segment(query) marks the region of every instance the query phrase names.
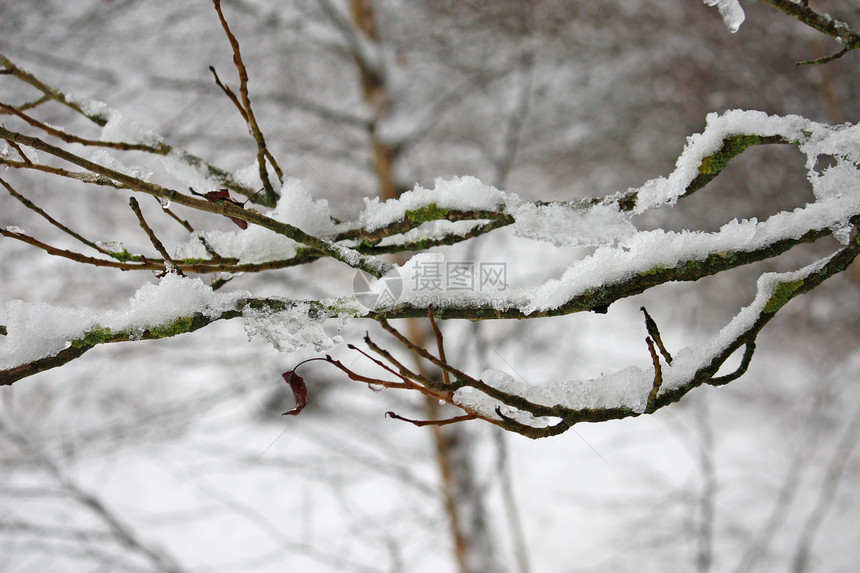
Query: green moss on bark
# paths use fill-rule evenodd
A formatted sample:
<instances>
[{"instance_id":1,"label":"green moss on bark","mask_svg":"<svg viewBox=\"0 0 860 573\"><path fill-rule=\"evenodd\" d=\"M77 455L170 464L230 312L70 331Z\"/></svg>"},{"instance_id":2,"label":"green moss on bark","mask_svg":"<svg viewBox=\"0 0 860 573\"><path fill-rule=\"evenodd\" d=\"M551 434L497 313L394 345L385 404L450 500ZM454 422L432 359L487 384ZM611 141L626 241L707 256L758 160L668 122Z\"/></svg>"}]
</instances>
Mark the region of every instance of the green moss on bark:
<instances>
[{"instance_id":1,"label":"green moss on bark","mask_svg":"<svg viewBox=\"0 0 860 573\"><path fill-rule=\"evenodd\" d=\"M753 135L737 135L726 138L720 150L713 154L703 158L699 167L699 174L718 174L732 158L738 155L749 147L762 143L761 137Z\"/></svg>"},{"instance_id":2,"label":"green moss on bark","mask_svg":"<svg viewBox=\"0 0 860 573\"><path fill-rule=\"evenodd\" d=\"M804 280L782 282L778 284L762 312L770 314L775 313L791 299L796 290L803 286Z\"/></svg>"},{"instance_id":3,"label":"green moss on bark","mask_svg":"<svg viewBox=\"0 0 860 573\"><path fill-rule=\"evenodd\" d=\"M450 210L439 207L434 203L415 210L407 210L405 214L408 219L416 223L421 223L445 219Z\"/></svg>"}]
</instances>

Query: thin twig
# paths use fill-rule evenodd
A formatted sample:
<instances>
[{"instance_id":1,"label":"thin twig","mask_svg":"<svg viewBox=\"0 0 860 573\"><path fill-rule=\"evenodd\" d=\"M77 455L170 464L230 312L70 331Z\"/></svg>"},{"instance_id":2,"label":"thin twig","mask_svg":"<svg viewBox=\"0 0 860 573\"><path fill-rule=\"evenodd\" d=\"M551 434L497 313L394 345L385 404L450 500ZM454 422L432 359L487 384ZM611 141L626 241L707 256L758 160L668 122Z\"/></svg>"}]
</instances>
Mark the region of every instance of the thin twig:
<instances>
[{"instance_id":1,"label":"thin twig","mask_svg":"<svg viewBox=\"0 0 860 573\"><path fill-rule=\"evenodd\" d=\"M432 303L428 308L428 317L432 327L435 337L439 354L439 357L442 362L447 363L444 348L443 337L440 329L435 319ZM450 385L450 379L449 372L445 369L441 369L443 381L446 385Z\"/></svg>"},{"instance_id":2,"label":"thin twig","mask_svg":"<svg viewBox=\"0 0 860 573\"><path fill-rule=\"evenodd\" d=\"M49 254L62 257L80 263L89 264L94 266L115 268L122 270L159 270L163 269L163 265L159 264L155 264L151 261L134 262L133 263L101 259L84 255L80 253L54 247L25 234L16 232L8 229L0 228L0 235L18 240L43 250Z\"/></svg>"},{"instance_id":3,"label":"thin twig","mask_svg":"<svg viewBox=\"0 0 860 573\"><path fill-rule=\"evenodd\" d=\"M477 419L478 415L474 413L467 414L446 419L436 420L417 420L404 417L392 411L387 411L384 416L391 418L407 422L419 427L430 426L442 426L465 421Z\"/></svg>"},{"instance_id":4,"label":"thin twig","mask_svg":"<svg viewBox=\"0 0 860 573\"><path fill-rule=\"evenodd\" d=\"M404 379L401 375L390 367L381 361L371 356L359 348L352 344L347 344L347 347L358 352L376 364L380 367L392 374L398 377Z\"/></svg>"},{"instance_id":5,"label":"thin twig","mask_svg":"<svg viewBox=\"0 0 860 573\"><path fill-rule=\"evenodd\" d=\"M30 85L43 93L43 97L31 104L27 104L17 107L21 111L33 108L47 100L55 101L82 115L97 125L102 127L106 125L112 111L103 106L86 106L86 101L66 94L60 90L46 83L15 64L4 55L0 53L0 65L5 66L3 71ZM180 160L198 170L203 176L215 178L220 185L245 196L254 197L256 190L247 188L237 181L233 174L208 163L202 159L184 150L169 145L162 142L158 147L147 151L164 155L172 153L176 154ZM274 201L270 202L261 197L261 202L269 206L274 206ZM90 111L94 109L100 111Z\"/></svg>"},{"instance_id":6,"label":"thin twig","mask_svg":"<svg viewBox=\"0 0 860 573\"><path fill-rule=\"evenodd\" d=\"M480 381L474 379L463 372L455 368L448 363L440 360L431 354L423 348L416 345L410 340L391 325L385 317L373 317L380 323L384 329L390 333L403 345L412 352L426 359L444 371L446 370L451 373L454 374L460 384L465 383L476 387L481 385ZM449 381L448 386L455 386L458 384L451 384Z\"/></svg>"},{"instance_id":7,"label":"thin twig","mask_svg":"<svg viewBox=\"0 0 860 573\"><path fill-rule=\"evenodd\" d=\"M248 114L236 95L228 86L221 82L221 81L214 66L210 65L208 69L212 72L216 84L228 97L238 110L245 121L249 122Z\"/></svg>"},{"instance_id":8,"label":"thin twig","mask_svg":"<svg viewBox=\"0 0 860 573\"><path fill-rule=\"evenodd\" d=\"M825 64L840 58L849 52L850 50L847 46L841 50L829 56L824 57L813 60L808 60L796 62L796 66L816 65Z\"/></svg>"},{"instance_id":9,"label":"thin twig","mask_svg":"<svg viewBox=\"0 0 860 573\"><path fill-rule=\"evenodd\" d=\"M339 361L334 359L327 355L326 360L333 365L345 373L351 379L355 381L364 383L373 386L381 386L385 388L414 389L421 389L405 377L395 373L393 373L405 382L394 382L370 377L359 374L345 366Z\"/></svg>"},{"instance_id":10,"label":"thin twig","mask_svg":"<svg viewBox=\"0 0 860 573\"><path fill-rule=\"evenodd\" d=\"M103 166L39 139L11 131L0 125L0 138L24 144L84 168L97 174L113 179L128 188L158 197L206 212L217 213L231 218L242 219L281 234L316 250L322 254L378 277L383 276L393 268L393 264L363 255L347 247L311 235L292 225L275 220L251 209L244 209L226 201L210 202L185 195L174 190L120 172Z\"/></svg>"},{"instance_id":11,"label":"thin twig","mask_svg":"<svg viewBox=\"0 0 860 573\"><path fill-rule=\"evenodd\" d=\"M75 143L87 146L103 147L108 148L126 151L144 151L156 154L164 155L162 146L154 146L143 144L123 142L114 142L88 139L73 135L39 121L24 113L13 106L0 102L0 108L19 117L29 124L43 131L68 143Z\"/></svg>"},{"instance_id":12,"label":"thin twig","mask_svg":"<svg viewBox=\"0 0 860 573\"><path fill-rule=\"evenodd\" d=\"M186 229L189 233L193 233L194 229L187 220L183 219L174 213L167 205L167 203L162 203L159 199L159 204L160 204L164 212L170 217L176 221ZM204 241L204 247L206 247L208 252L214 256L218 256L216 252L215 254Z\"/></svg>"},{"instance_id":13,"label":"thin twig","mask_svg":"<svg viewBox=\"0 0 860 573\"><path fill-rule=\"evenodd\" d=\"M135 197L129 197L129 205L137 217L141 227L146 233L150 241L157 251L161 254L165 260L165 272L174 271L180 276L185 276L184 272L180 269L178 265L171 257L160 240L158 239L153 230L146 221L143 215L138 202Z\"/></svg>"},{"instance_id":14,"label":"thin twig","mask_svg":"<svg viewBox=\"0 0 860 573\"><path fill-rule=\"evenodd\" d=\"M108 260L91 257L75 252L57 248L40 241L31 236L6 229L0 229L0 235L18 240L45 251L49 254L69 259L79 263L122 270L164 270L164 265L162 259L146 259L140 255L127 254L108 252L106 254L118 260ZM178 267L184 271L201 274L214 273L234 273L257 272L287 268L303 264L319 258L318 253L307 251L291 259L280 260L263 263L249 263L239 264L235 258L214 258L208 261L202 262L197 261L189 262L174 259Z\"/></svg>"},{"instance_id":15,"label":"thin twig","mask_svg":"<svg viewBox=\"0 0 860 573\"><path fill-rule=\"evenodd\" d=\"M424 386L417 388L423 393L437 397L438 387L438 383L422 375L411 370L398 360L387 350L374 343L367 334L364 341L372 350L381 356L396 368L399 372L398 376L405 381L410 380Z\"/></svg>"},{"instance_id":16,"label":"thin twig","mask_svg":"<svg viewBox=\"0 0 860 573\"><path fill-rule=\"evenodd\" d=\"M8 141L9 145L14 148L21 158L24 164L29 167L33 165L32 160L28 157L17 143L13 141Z\"/></svg>"},{"instance_id":17,"label":"thin twig","mask_svg":"<svg viewBox=\"0 0 860 573\"><path fill-rule=\"evenodd\" d=\"M654 412L658 394L663 381L662 376L662 369L659 358L655 349L654 342L650 336L646 338L646 343L651 356L655 374L654 375L654 381L647 402L645 412L650 413Z\"/></svg>"},{"instance_id":18,"label":"thin twig","mask_svg":"<svg viewBox=\"0 0 860 573\"><path fill-rule=\"evenodd\" d=\"M111 254L107 250L103 248L67 227L52 217L31 201L19 193L7 183L4 179L0 178L0 184L15 198L31 210L38 214L54 226L86 245L103 254L107 255Z\"/></svg>"},{"instance_id":19,"label":"thin twig","mask_svg":"<svg viewBox=\"0 0 860 573\"><path fill-rule=\"evenodd\" d=\"M819 14L809 7L807 2L798 3L792 0L759 0L777 9L814 29L835 39L843 45L843 49L832 56L804 62L798 62L797 65L823 64L835 60L851 50L860 49L860 34L851 29L848 25L827 15Z\"/></svg>"},{"instance_id":20,"label":"thin twig","mask_svg":"<svg viewBox=\"0 0 860 573\"><path fill-rule=\"evenodd\" d=\"M719 386L727 384L743 375L747 370L750 364L756 348L755 337L751 337L746 344L743 356L740 364L734 372L723 376L713 378L707 381L708 384L714 386Z\"/></svg>"},{"instance_id":21,"label":"thin twig","mask_svg":"<svg viewBox=\"0 0 860 573\"><path fill-rule=\"evenodd\" d=\"M656 344L665 360L670 366L672 363L672 356L665 347L662 340L656 323L647 311L643 305L640 309L645 315L646 330Z\"/></svg>"},{"instance_id":22,"label":"thin twig","mask_svg":"<svg viewBox=\"0 0 860 573\"><path fill-rule=\"evenodd\" d=\"M88 172L71 171L66 169L41 164L27 163L20 161L13 161L6 158L0 157L0 165L5 165L17 169L27 169L47 173L74 180L95 185L112 187L116 189L126 189L126 186L111 179Z\"/></svg>"},{"instance_id":23,"label":"thin twig","mask_svg":"<svg viewBox=\"0 0 860 573\"><path fill-rule=\"evenodd\" d=\"M233 49L233 60L238 72L240 81L239 91L242 102L241 108L244 112L243 116L257 144L257 157L259 172L268 200L274 202L277 198L277 194L272 186L266 166L267 160L273 167L278 177L279 181L283 181L284 175L279 165L266 146L265 139L259 127L252 109L248 89L248 73L241 56L240 47L238 41L231 31L221 8L221 0L212 0L223 28ZM230 98L235 100L235 94Z\"/></svg>"}]
</instances>

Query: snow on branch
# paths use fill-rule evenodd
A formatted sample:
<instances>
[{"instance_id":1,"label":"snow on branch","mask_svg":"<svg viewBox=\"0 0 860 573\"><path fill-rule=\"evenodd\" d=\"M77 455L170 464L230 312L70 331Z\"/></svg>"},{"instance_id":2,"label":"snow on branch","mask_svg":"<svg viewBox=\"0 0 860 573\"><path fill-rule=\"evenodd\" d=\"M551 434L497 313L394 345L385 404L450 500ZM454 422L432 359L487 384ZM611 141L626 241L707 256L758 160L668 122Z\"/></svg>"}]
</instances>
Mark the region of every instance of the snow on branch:
<instances>
[{"instance_id":1,"label":"snow on branch","mask_svg":"<svg viewBox=\"0 0 860 573\"><path fill-rule=\"evenodd\" d=\"M763 3L771 6L821 33L830 36L841 45L841 49L829 56L813 60L797 62L797 65L806 65L825 64L843 56L852 50L860 49L860 35L844 22L830 17L828 14L819 14L809 6L808 0L759 0ZM706 5L716 7L723 19L725 24L731 33L737 32L745 19L745 13L738 0L703 0Z\"/></svg>"},{"instance_id":2,"label":"snow on branch","mask_svg":"<svg viewBox=\"0 0 860 573\"><path fill-rule=\"evenodd\" d=\"M690 137L671 175L599 200L531 204L470 177L437 180L433 189L419 187L385 203L369 199L355 222L334 223L325 202L313 200L297 180L289 180L276 208L265 216L232 203L196 199L90 162L42 141L0 128L0 135L14 146L4 149L2 161L19 169L33 169L39 158L25 160L22 145L67 160L125 188L147 192L189 207L250 222L250 227L230 232L195 231L186 245L175 246L176 257L148 258L129 255L117 267L202 272L243 268L263 271L291 258L301 265L298 239L307 236L301 251L314 253L308 260L329 256L349 262L360 247L371 252L381 244L395 250L456 235L458 224L510 226L519 236L560 245L596 245L594 253L573 261L562 275L537 285L516 285L498 292L424 301L410 285L421 263L442 261L440 254L422 253L398 267L377 268L378 276L397 275L405 286L397 299L367 309L359 295L316 301L256 298L249 292L220 294L198 280L167 273L158 284L143 285L126 310L99 314L85 309L63 309L14 301L7 305L9 320L0 353L5 384L64 363L98 344L170 336L192 331L216 320L243 317L249 336L262 335L284 352L310 345L321 351L339 342L322 329L328 319L374 318L392 332L388 319L426 316L430 304L436 317L479 319L531 318L587 311L604 312L611 303L670 281L691 281L780 254L799 244L833 234L846 245L832 257L794 273L762 276L756 301L740 313L708 347L678 350L674 361L662 368L656 358L653 372L629 368L595 381L567 381L536 389L518 385L499 372L470 377L420 348L411 349L447 371L455 382L445 388L406 376L410 388L417 385L464 409L463 419L481 418L529 436L556 434L575 422L639 415L666 405L701 383L726 383L728 377L713 377L721 364L742 345L748 349L743 364L748 364L758 331L784 303L845 268L857 253L857 238L851 232L860 220L860 130L857 125L829 126L793 116L777 117L755 112L735 111L709 116L704 132ZM794 144L805 154L815 202L764 220L731 221L715 232L638 231L633 221L643 211L671 205L703 187L743 150L764 143ZM6 228L2 234L59 255L19 228ZM653 318L646 323L649 342L659 338ZM835 158L825 169L816 168L823 154ZM27 200L4 181L3 185L17 198Z\"/></svg>"},{"instance_id":3,"label":"snow on branch","mask_svg":"<svg viewBox=\"0 0 860 573\"><path fill-rule=\"evenodd\" d=\"M726 25L730 32L734 33L738 31L745 18L745 14L738 0L704 0L705 4L709 6L716 6Z\"/></svg>"},{"instance_id":4,"label":"snow on branch","mask_svg":"<svg viewBox=\"0 0 860 573\"><path fill-rule=\"evenodd\" d=\"M256 140L259 181L250 186L247 172L227 173L165 143L160 137L101 104L67 96L0 56L3 75L36 88L43 96L25 103L0 102L8 121L0 127L0 164L15 172L37 172L56 181L74 179L105 190L152 196L189 233L185 239L165 245L133 197L129 204L155 254L130 253L121 244L96 241L62 223L3 177L0 185L27 209L81 245L81 252L53 246L15 225L0 229L0 236L81 264L158 273L158 281L143 284L123 309L101 312L6 300L7 325L0 325L0 384L11 384L26 377L68 363L100 344L170 337L197 330L217 320L242 318L248 337L261 336L285 353L309 346L322 353L342 341L325 330L328 322L374 319L403 348L439 371L436 378L410 367L368 334L367 351L349 346L386 372L386 379L371 376L331 358L321 358L359 383L414 391L459 407L464 413L447 420L413 420L391 412L390 417L418 425L453 423L479 419L530 437L555 435L582 421L599 421L648 414L674 402L701 384L722 385L742 375L752 360L757 334L786 303L846 269L860 251L860 125L829 126L799 117L738 110L709 115L703 132L690 136L671 174L606 197L553 202L531 202L467 176L436 180L431 189L420 186L385 201L370 198L354 221L335 221L326 202L314 199L297 180L284 177L268 150L250 107L246 73L237 41L215 0L220 21L231 44L240 81L238 96L216 76L216 83L236 105ZM779 255L830 235L842 245L830 255L796 271L759 277L755 299L706 345L672 350L663 345L656 319L645 310L643 356L650 358L650 368L631 367L591 380L567 380L531 387L496 369L472 376L448 361L437 320L531 319L589 311L604 313L615 302L672 281L691 281ZM763 219L731 220L715 232L640 230L636 222L643 213L670 207L705 188L737 156L754 145L795 145L804 155L814 201ZM522 238L562 247L591 247L588 255L570 259L562 273L538 283L506 284L478 292L449 290L430 297L419 288L421 273L447 261L431 248L490 236L503 228ZM353 292L334 298L303 300L260 296L248 291L220 292L222 275L283 269L329 258L354 272ZM38 107L48 99L59 102L103 127L99 139L86 138L38 120ZM398 331L391 319L428 318L437 342L435 355ZM736 1L705 1L719 7L730 28L739 26L744 14ZM283 376L300 403L290 414L299 414L308 390L295 368ZM160 157L158 166L127 165L126 152ZM721 365L743 348L743 358L734 373L718 375ZM417 252L397 265L379 258L379 254ZM280 186L276 191L267 177L266 163L275 169ZM855 49L853 34L838 27L846 48ZM158 181L178 180L176 188L151 181L158 174ZM214 276L210 286L191 273ZM191 225L182 210L205 222ZM801 2L801 17L814 20ZM257 183L267 191L260 200Z\"/></svg>"},{"instance_id":5,"label":"snow on branch","mask_svg":"<svg viewBox=\"0 0 860 573\"><path fill-rule=\"evenodd\" d=\"M212 0L223 29L230 43L233 53L233 60L239 76L240 84L238 97L231 91L229 87L222 83L214 67L210 66L217 85L221 88L236 106L246 123L257 145L257 159L258 171L268 203L270 204L276 201L278 195L269 177L267 165L271 165L276 173L279 182L283 181L284 175L278 163L267 147L264 136L257 121L250 102L248 87L248 74L242 58L239 43L233 34L223 13L220 0Z\"/></svg>"},{"instance_id":6,"label":"snow on branch","mask_svg":"<svg viewBox=\"0 0 860 573\"><path fill-rule=\"evenodd\" d=\"M362 374L327 355L325 360L344 372L350 379L370 386L411 390L459 407L464 413L446 420L415 421L388 411L387 416L417 425L439 425L480 419L531 438L540 438L561 434L578 422L597 422L649 414L676 402L693 389L704 384L721 386L739 377L746 371L753 356L757 334L791 298L812 290L828 278L845 270L860 253L860 238L856 234L850 244L829 257L794 272L765 274L759 279L756 297L751 304L740 311L708 345L679 349L672 360L661 341L659 345L666 365L662 365L653 345L659 336L655 322L645 310L646 346L652 358L652 368L629 367L614 373L587 380L565 380L537 386L518 381L511 374L498 370L486 370L476 378L457 368L445 359L442 334L436 323L433 305L426 309L437 341L438 356L414 344L380 315L376 319L403 347L440 370L441 376L432 378L406 366L367 335L364 342L379 360L351 345L352 349L364 355L397 379L377 378ZM744 350L740 365L733 373L716 376L725 362L743 346Z\"/></svg>"}]
</instances>

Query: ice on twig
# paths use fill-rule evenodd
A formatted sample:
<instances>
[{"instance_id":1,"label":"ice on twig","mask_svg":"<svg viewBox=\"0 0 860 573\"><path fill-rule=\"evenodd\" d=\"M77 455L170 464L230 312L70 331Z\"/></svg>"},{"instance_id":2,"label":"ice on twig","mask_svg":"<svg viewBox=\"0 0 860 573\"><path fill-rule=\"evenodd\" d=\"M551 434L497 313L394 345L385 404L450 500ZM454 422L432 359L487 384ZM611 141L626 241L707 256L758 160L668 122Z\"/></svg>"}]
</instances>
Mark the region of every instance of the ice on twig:
<instances>
[{"instance_id":1,"label":"ice on twig","mask_svg":"<svg viewBox=\"0 0 860 573\"><path fill-rule=\"evenodd\" d=\"M112 109L109 105L101 101L74 96L70 94L64 94L66 99L70 104L77 105L85 115L100 122L108 123Z\"/></svg>"}]
</instances>

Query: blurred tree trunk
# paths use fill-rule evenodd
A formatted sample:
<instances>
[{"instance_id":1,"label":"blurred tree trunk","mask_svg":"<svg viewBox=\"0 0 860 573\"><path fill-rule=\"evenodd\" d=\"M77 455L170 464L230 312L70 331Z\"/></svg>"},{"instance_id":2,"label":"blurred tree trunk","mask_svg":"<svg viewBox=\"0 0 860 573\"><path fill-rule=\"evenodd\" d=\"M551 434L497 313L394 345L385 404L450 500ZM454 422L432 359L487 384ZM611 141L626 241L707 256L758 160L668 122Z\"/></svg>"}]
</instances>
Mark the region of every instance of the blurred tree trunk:
<instances>
[{"instance_id":1,"label":"blurred tree trunk","mask_svg":"<svg viewBox=\"0 0 860 573\"><path fill-rule=\"evenodd\" d=\"M431 426L436 458L457 568L460 573L473 573L498 570L498 564L494 558L492 536L486 521L483 495L476 481L470 453L471 436L464 425L457 424L446 426ZM381 138L377 126L391 104L390 94L386 88L384 71L373 66L382 65L379 61L369 62L363 54L353 51L353 59L359 71L363 97L373 110L373 119L368 125L369 140L372 148L375 171L378 179L378 194L381 201L398 197L403 189L397 184L396 173L400 156L400 147ZM379 45L381 39L372 0L350 0L350 7L354 27L364 37L360 40ZM421 320L408 319L408 332L413 343L426 349L432 338ZM427 397L425 401L425 415L429 421L447 418L442 408L434 399ZM422 375L432 378L438 377L438 373L430 371L418 358L417 368ZM403 265L408 257L399 253L397 263Z\"/></svg>"}]
</instances>

